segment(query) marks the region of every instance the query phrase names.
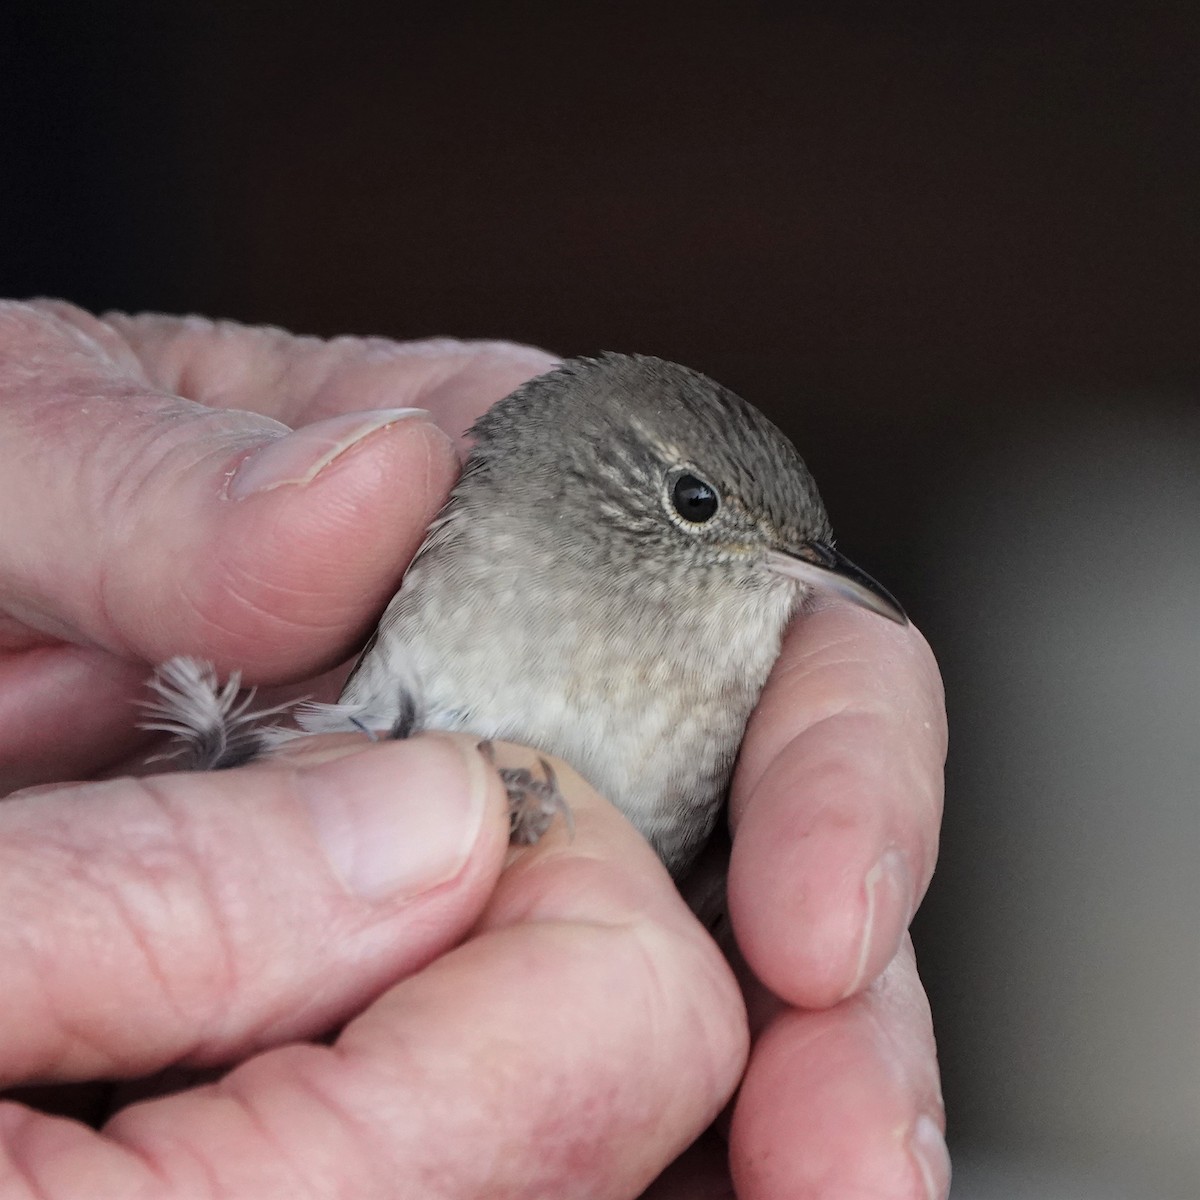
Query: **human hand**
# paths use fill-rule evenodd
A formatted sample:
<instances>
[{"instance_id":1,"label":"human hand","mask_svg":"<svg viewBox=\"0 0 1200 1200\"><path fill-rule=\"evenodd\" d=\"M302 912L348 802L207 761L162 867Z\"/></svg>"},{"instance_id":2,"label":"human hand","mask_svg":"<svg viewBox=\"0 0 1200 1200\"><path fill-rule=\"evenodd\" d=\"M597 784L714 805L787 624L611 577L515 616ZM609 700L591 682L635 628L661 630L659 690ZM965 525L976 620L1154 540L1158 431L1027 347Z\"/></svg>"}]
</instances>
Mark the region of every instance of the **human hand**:
<instances>
[{"instance_id":1,"label":"human hand","mask_svg":"<svg viewBox=\"0 0 1200 1200\"><path fill-rule=\"evenodd\" d=\"M0 1078L5 1085L148 1076L166 1066L201 1069L245 1061L219 1084L119 1109L99 1134L11 1102L0 1109L0 1142L10 1167L0 1186L58 1195L195 1193L198 1179L220 1194L396 1194L437 1176L445 1194L544 1193L547 1186L618 1196L637 1191L708 1123L734 1087L746 1057L745 1016L729 969L686 911L657 860L623 820L560 767L578 833L566 848L552 835L503 873L507 823L499 782L468 744L465 765L443 738L372 747L352 736L334 761L325 738L233 774L166 776L41 789L0 804L0 956L6 967ZM10 305L0 313L0 413L3 503L23 513L0 547L4 656L0 690L9 783L94 769L120 750L146 670L135 661L191 649L260 681L336 662L386 597L458 468L451 441L420 419L368 416L287 436L275 417L299 424L362 405L425 402L453 429L552 360L521 348L310 341L277 333L151 318L96 320L66 306ZM332 1048L294 1045L350 1020Z\"/></svg>"},{"instance_id":2,"label":"human hand","mask_svg":"<svg viewBox=\"0 0 1200 1200\"><path fill-rule=\"evenodd\" d=\"M416 406L432 410L444 428L458 434L486 406L555 361L540 351L505 344L297 338L277 330L153 316L95 318L65 303L0 303L0 511L9 515L0 542L0 794L29 783L84 777L125 757L139 741L133 700L145 695L146 664L191 652L260 684L291 680L297 693L317 690L310 676L343 660L395 590L399 576L453 482L459 466L451 439L429 417L392 411Z\"/></svg>"},{"instance_id":3,"label":"human hand","mask_svg":"<svg viewBox=\"0 0 1200 1200\"><path fill-rule=\"evenodd\" d=\"M140 690L145 669L124 664L125 653L156 659L193 649L228 669L243 664L252 680L333 663L394 589L395 577L454 475L454 455L423 421L398 420L349 445L337 432L300 434L290 443L327 462L315 475L241 500L226 499L222 481L249 449L286 431L248 412L215 412L181 404L173 391L294 421L412 396L453 429L551 360L534 352L501 347L420 349L346 340L325 344L278 333L164 319L119 318L100 328L77 310L57 310L106 349L98 419L95 346L77 348L64 371L42 393L52 398L49 426L30 407L17 433L45 445L43 470L16 476L13 497L51 489L58 523L33 521L15 569L0 562L0 596L15 594L0 664L0 743L9 746L9 770L26 771L26 778L62 777L124 748L129 699ZM806 618L790 638L747 736L732 807L737 830L730 886L733 921L753 971L793 1005L826 1005L865 986L891 958L934 856L944 730L932 658L881 623L836 608ZM941 1120L928 1018L910 963L902 954L884 975L895 981L821 1013L779 1011L766 1023L737 1107L730 1146L740 1195L842 1195L872 1179L880 1195L924 1195L904 1144L920 1112ZM908 892L875 877L869 921L867 874L882 846L895 845L909 864ZM147 569L146 586L112 598L106 582L121 575L113 563ZM39 330L51 342L39 361L57 367L64 329ZM110 432L133 398L139 421L127 437ZM935 1139L925 1170L937 1186L944 1170ZM90 459L82 490L63 464ZM64 434L68 452L59 455L47 430ZM820 886L796 890L786 879L821 879ZM0 374L0 423L9 393ZM94 423L76 429L79 406ZM378 529L396 531L380 551ZM169 513L185 514L183 537ZM789 864L778 859L801 836ZM55 580L58 567L71 566L66 581Z\"/></svg>"},{"instance_id":4,"label":"human hand","mask_svg":"<svg viewBox=\"0 0 1200 1200\"><path fill-rule=\"evenodd\" d=\"M5 1003L0 1008L0 1084L146 1076L167 1067L203 1068L241 1062L217 1081L119 1108L100 1130L0 1101L0 1197L95 1200L98 1196L323 1197L633 1196L704 1128L732 1092L745 1061L747 1034L738 986L716 947L692 917L648 845L563 764L557 770L576 825L572 838L558 822L537 847L508 854L505 789L470 739L433 735L376 744L350 735L298 741L280 755L234 772L166 775L42 789L0 804L0 959L5 965ZM305 1042L348 1021L330 1045ZM505 766L527 761L516 748L500 748Z\"/></svg>"}]
</instances>

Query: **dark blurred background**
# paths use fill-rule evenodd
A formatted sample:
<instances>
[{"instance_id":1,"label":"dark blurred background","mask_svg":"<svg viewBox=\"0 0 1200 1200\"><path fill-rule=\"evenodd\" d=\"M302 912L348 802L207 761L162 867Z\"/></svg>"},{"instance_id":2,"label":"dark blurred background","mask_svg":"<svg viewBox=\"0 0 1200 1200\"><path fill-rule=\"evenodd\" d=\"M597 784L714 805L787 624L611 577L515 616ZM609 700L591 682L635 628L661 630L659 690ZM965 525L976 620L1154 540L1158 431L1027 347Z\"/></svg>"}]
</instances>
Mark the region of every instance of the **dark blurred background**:
<instances>
[{"instance_id":1,"label":"dark blurred background","mask_svg":"<svg viewBox=\"0 0 1200 1200\"><path fill-rule=\"evenodd\" d=\"M937 1020L961 1197L1200 1197L1200 802L1200 470L1200 342L1200 7L1193 3L814 3L603 5L278 2L220 5L173 3L8 5L0 34L0 295L58 294L94 309L193 311L318 333L443 334L521 339L567 353L609 348L657 353L704 369L762 406L795 438L821 482L843 546L900 594L938 651L947 679L953 736L943 866L915 930Z\"/></svg>"}]
</instances>

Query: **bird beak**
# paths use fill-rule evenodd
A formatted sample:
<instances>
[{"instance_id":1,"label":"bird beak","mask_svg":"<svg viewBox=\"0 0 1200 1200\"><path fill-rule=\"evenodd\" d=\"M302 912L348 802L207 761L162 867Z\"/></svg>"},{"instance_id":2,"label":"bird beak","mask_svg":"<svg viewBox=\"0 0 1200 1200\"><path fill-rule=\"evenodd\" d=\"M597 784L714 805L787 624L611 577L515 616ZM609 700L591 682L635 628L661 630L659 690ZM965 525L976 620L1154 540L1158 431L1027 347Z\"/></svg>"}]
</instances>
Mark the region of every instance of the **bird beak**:
<instances>
[{"instance_id":1,"label":"bird beak","mask_svg":"<svg viewBox=\"0 0 1200 1200\"><path fill-rule=\"evenodd\" d=\"M773 549L766 553L764 566L769 570L821 590L834 592L855 604L903 625L908 623L902 607L888 591L828 543L814 540L795 550Z\"/></svg>"}]
</instances>

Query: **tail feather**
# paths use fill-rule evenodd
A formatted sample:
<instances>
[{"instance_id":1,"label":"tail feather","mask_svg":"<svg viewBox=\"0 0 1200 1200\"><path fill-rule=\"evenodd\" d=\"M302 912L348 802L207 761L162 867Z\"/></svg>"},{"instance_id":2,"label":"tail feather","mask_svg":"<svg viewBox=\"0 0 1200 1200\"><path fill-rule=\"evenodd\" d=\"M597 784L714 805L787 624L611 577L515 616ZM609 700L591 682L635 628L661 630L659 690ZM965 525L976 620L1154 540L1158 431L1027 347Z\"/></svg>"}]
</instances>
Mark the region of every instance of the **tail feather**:
<instances>
[{"instance_id":1,"label":"tail feather","mask_svg":"<svg viewBox=\"0 0 1200 1200\"><path fill-rule=\"evenodd\" d=\"M290 710L292 702L251 712L255 689L240 693L241 673L236 671L221 685L212 664L189 657L176 657L161 665L147 685L158 697L142 703L150 720L141 723L142 728L170 733L178 744L160 757L173 760L180 769L217 770L238 766L262 756L271 748L262 720Z\"/></svg>"}]
</instances>

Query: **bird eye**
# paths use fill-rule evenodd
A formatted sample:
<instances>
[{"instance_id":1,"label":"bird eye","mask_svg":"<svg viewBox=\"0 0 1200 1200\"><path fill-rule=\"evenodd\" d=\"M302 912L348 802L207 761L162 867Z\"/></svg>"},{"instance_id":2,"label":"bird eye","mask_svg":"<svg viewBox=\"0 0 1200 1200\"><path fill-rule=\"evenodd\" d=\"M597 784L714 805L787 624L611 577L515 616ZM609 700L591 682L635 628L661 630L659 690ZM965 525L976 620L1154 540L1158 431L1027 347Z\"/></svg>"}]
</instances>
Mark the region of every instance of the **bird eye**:
<instances>
[{"instance_id":1,"label":"bird eye","mask_svg":"<svg viewBox=\"0 0 1200 1200\"><path fill-rule=\"evenodd\" d=\"M686 521L697 524L707 522L715 515L719 507L719 497L715 489L705 481L690 473L683 473L675 480L671 493L671 502L677 514Z\"/></svg>"}]
</instances>

